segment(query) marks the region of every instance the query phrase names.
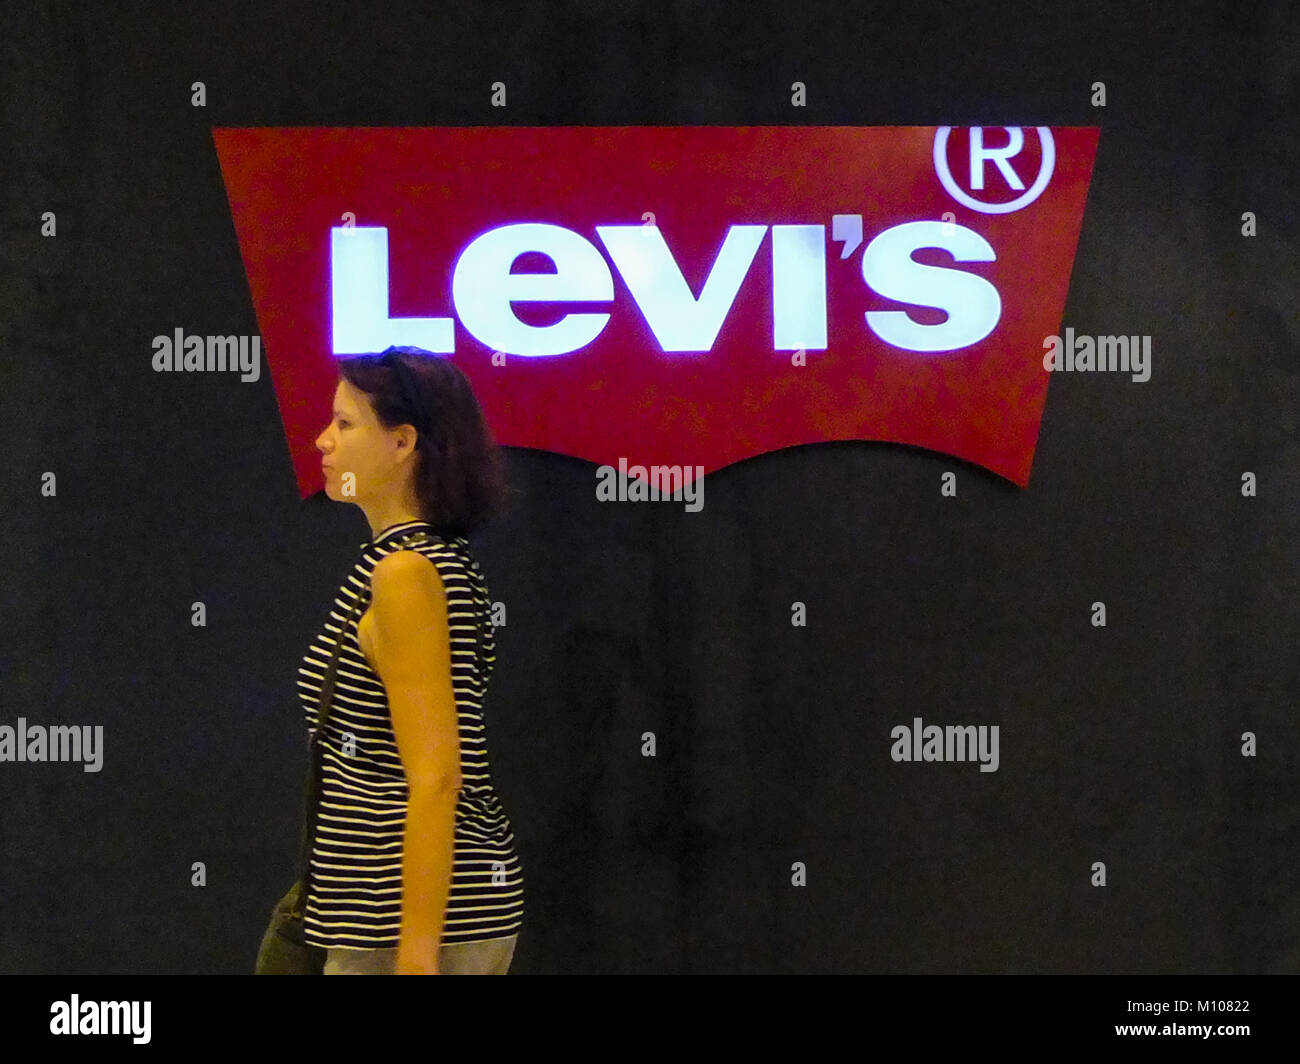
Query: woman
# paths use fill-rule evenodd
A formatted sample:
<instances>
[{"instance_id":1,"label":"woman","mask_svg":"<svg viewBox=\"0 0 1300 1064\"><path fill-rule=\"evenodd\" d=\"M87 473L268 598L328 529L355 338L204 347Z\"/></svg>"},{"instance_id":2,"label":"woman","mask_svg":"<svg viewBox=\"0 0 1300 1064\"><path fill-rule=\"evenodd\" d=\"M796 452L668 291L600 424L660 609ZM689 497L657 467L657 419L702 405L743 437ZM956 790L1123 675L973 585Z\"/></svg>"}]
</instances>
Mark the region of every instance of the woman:
<instances>
[{"instance_id":1,"label":"woman","mask_svg":"<svg viewBox=\"0 0 1300 1064\"><path fill-rule=\"evenodd\" d=\"M299 672L298 690L313 731L322 679L337 638L342 640L336 685L321 746L322 790L312 844L309 893L304 920L306 942L327 949L324 974L506 974L523 916L523 878L508 819L491 785L482 710L495 653L487 587L465 537L500 510L505 493L500 455L467 379L453 363L414 348L390 348L381 355L341 360L331 423L317 438L329 498L358 505L368 520L373 536L338 594L329 620L309 648ZM360 595L362 605L344 625Z\"/></svg>"}]
</instances>

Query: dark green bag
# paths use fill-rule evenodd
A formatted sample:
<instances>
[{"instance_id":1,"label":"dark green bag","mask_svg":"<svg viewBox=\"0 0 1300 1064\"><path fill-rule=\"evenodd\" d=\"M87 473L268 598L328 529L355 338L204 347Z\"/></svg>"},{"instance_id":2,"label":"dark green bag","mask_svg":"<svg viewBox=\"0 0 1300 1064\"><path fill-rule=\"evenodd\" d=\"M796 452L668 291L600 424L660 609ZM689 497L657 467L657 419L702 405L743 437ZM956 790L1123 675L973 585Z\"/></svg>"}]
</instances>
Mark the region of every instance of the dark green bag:
<instances>
[{"instance_id":1,"label":"dark green bag","mask_svg":"<svg viewBox=\"0 0 1300 1064\"><path fill-rule=\"evenodd\" d=\"M305 943L303 936L303 919L298 907L301 882L296 882L276 905L260 946L255 972L259 975L323 975L327 949Z\"/></svg>"}]
</instances>

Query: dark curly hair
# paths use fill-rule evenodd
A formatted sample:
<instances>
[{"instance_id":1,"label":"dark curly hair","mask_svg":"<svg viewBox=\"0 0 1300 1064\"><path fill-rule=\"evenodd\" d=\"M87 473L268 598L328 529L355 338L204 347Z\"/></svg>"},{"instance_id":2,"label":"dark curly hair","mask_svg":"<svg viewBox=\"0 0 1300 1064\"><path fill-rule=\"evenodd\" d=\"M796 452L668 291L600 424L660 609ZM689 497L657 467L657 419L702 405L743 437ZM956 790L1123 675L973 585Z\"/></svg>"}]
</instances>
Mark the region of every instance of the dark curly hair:
<instances>
[{"instance_id":1,"label":"dark curly hair","mask_svg":"<svg viewBox=\"0 0 1300 1064\"><path fill-rule=\"evenodd\" d=\"M509 490L502 456L466 375L449 359L415 347L391 347L380 354L359 355L337 361L342 379L368 395L379 422L388 430L407 423L416 427L418 460L414 486L426 522L444 537L468 536L505 512Z\"/></svg>"}]
</instances>

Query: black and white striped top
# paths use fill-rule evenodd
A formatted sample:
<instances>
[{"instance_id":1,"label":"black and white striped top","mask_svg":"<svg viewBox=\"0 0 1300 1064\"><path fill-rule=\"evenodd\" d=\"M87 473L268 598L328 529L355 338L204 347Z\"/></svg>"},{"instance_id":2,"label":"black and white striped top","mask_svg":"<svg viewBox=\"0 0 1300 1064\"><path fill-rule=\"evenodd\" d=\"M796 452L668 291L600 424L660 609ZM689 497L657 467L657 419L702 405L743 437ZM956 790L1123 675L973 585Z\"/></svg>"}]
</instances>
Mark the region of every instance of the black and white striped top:
<instances>
[{"instance_id":1,"label":"black and white striped top","mask_svg":"<svg viewBox=\"0 0 1300 1064\"><path fill-rule=\"evenodd\" d=\"M447 595L453 686L458 717L462 787L455 810L454 864L441 944L463 943L510 936L521 929L524 903L523 878L510 823L491 785L482 705L496 657L487 586L464 537L440 538L426 522L410 521L391 526L366 545L336 598L327 623L308 648L296 683L312 733L324 675L343 624L359 595L363 603L345 630L329 719L321 742L322 791L311 861L312 889L305 908L305 938L320 947L393 948L399 946L402 888L402 856L408 789L382 683L362 654L356 624L370 603L370 575L381 557L403 548L417 551L435 563ZM429 540L403 545L404 538L415 532L428 533ZM344 733L354 736L351 756L343 750Z\"/></svg>"}]
</instances>

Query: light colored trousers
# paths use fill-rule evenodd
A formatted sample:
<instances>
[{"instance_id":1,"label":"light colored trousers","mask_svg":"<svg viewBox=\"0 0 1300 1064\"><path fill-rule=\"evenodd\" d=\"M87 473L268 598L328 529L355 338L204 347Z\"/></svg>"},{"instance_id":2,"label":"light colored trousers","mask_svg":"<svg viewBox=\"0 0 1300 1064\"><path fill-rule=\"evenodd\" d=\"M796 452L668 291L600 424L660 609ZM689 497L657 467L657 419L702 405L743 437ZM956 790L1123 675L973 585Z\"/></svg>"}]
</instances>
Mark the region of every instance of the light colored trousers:
<instances>
[{"instance_id":1,"label":"light colored trousers","mask_svg":"<svg viewBox=\"0 0 1300 1064\"><path fill-rule=\"evenodd\" d=\"M508 937L475 942L440 945L438 962L440 974L507 974L518 938L517 934ZM362 949L328 948L323 975L394 974L398 949Z\"/></svg>"}]
</instances>

